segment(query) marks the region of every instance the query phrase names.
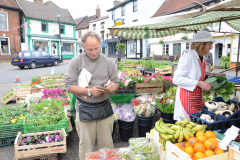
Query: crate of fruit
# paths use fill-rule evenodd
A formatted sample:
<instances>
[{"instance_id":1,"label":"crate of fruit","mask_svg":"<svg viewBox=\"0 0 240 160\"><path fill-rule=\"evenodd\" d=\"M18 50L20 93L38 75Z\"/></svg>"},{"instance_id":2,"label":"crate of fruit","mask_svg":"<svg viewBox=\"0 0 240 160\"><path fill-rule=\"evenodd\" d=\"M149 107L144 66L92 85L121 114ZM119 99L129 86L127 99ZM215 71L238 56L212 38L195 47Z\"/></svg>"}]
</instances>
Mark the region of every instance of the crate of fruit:
<instances>
[{"instance_id":1,"label":"crate of fruit","mask_svg":"<svg viewBox=\"0 0 240 160\"><path fill-rule=\"evenodd\" d=\"M201 112L191 113L189 115L192 122L202 125L207 125L206 131L207 130L222 130L227 128L227 122L226 118L221 117L215 114L204 111Z\"/></svg>"},{"instance_id":2,"label":"crate of fruit","mask_svg":"<svg viewBox=\"0 0 240 160\"><path fill-rule=\"evenodd\" d=\"M136 88L135 93L158 93L163 92L163 81L159 82L151 83L136 83Z\"/></svg>"},{"instance_id":3,"label":"crate of fruit","mask_svg":"<svg viewBox=\"0 0 240 160\"><path fill-rule=\"evenodd\" d=\"M16 90L15 89L11 89L10 91L3 96L0 100L3 104L6 104L11 100L16 97Z\"/></svg>"},{"instance_id":4,"label":"crate of fruit","mask_svg":"<svg viewBox=\"0 0 240 160\"><path fill-rule=\"evenodd\" d=\"M57 122L54 122L57 120L53 119L53 116L57 116L58 115L42 116L36 116L32 114L27 114L25 119L24 122L24 134L30 133L41 132L50 131L59 130L63 127L68 135L68 119L66 118ZM46 118L47 120L48 118L48 122L47 122ZM51 122L49 122L50 121L51 119Z\"/></svg>"},{"instance_id":5,"label":"crate of fruit","mask_svg":"<svg viewBox=\"0 0 240 160\"><path fill-rule=\"evenodd\" d=\"M15 159L17 160L25 158L34 157L42 155L46 155L58 153L66 153L67 151L66 138L67 136L65 131L62 127L61 130L43 132L24 134L21 133L23 132L19 132L14 143L15 153Z\"/></svg>"},{"instance_id":6,"label":"crate of fruit","mask_svg":"<svg viewBox=\"0 0 240 160\"><path fill-rule=\"evenodd\" d=\"M223 97L218 97L214 100L212 101L217 102L217 104L218 106L223 108L226 107L223 112L211 111L210 112L206 106L204 106L202 110L207 112L216 114L216 113L221 117L227 119L227 128L231 127L231 125L235 125L236 127L240 128L240 102L231 99L227 102L225 103L222 98ZM233 105L235 106L230 106ZM233 108L230 108L231 107Z\"/></svg>"}]
</instances>

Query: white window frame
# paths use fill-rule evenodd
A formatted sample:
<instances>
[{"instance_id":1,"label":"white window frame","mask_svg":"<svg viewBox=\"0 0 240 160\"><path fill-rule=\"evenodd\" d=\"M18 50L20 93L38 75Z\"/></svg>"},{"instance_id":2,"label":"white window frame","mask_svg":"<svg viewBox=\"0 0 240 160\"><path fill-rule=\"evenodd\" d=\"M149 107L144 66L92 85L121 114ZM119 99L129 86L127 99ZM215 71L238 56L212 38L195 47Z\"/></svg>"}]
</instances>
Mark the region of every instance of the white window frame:
<instances>
[{"instance_id":1,"label":"white window frame","mask_svg":"<svg viewBox=\"0 0 240 160\"><path fill-rule=\"evenodd\" d=\"M113 10L112 13L112 20L115 20L115 10Z\"/></svg>"},{"instance_id":2,"label":"white window frame","mask_svg":"<svg viewBox=\"0 0 240 160\"><path fill-rule=\"evenodd\" d=\"M1 47L1 42L0 45L0 49L1 55L6 56L7 56L11 55L10 50L10 44L9 37L0 37L0 39L5 38L7 38L8 42L8 48L9 54L2 54Z\"/></svg>"},{"instance_id":3,"label":"white window frame","mask_svg":"<svg viewBox=\"0 0 240 160\"><path fill-rule=\"evenodd\" d=\"M6 14L7 18L7 30L4 31L7 31L9 30L8 21L8 12L4 12L0 11L0 13L2 13Z\"/></svg>"},{"instance_id":4,"label":"white window frame","mask_svg":"<svg viewBox=\"0 0 240 160\"><path fill-rule=\"evenodd\" d=\"M168 45L168 52L170 48L170 44L168 43L164 44L162 46L162 52L163 54L161 55L170 55L170 53L166 54L166 45ZM164 50L164 48L165 48L165 49Z\"/></svg>"},{"instance_id":5,"label":"white window frame","mask_svg":"<svg viewBox=\"0 0 240 160\"><path fill-rule=\"evenodd\" d=\"M93 24L92 26L94 31L95 29L96 31L96 24Z\"/></svg>"},{"instance_id":6,"label":"white window frame","mask_svg":"<svg viewBox=\"0 0 240 160\"><path fill-rule=\"evenodd\" d=\"M125 16L125 5L121 7L121 16ZM124 14L123 15L123 13L124 13Z\"/></svg>"},{"instance_id":7,"label":"white window frame","mask_svg":"<svg viewBox=\"0 0 240 160\"><path fill-rule=\"evenodd\" d=\"M133 3L133 8L133 12L137 12L138 10L138 0L134 0ZM135 4L136 2L136 5L134 5ZM135 7L136 6L136 9Z\"/></svg>"}]
</instances>

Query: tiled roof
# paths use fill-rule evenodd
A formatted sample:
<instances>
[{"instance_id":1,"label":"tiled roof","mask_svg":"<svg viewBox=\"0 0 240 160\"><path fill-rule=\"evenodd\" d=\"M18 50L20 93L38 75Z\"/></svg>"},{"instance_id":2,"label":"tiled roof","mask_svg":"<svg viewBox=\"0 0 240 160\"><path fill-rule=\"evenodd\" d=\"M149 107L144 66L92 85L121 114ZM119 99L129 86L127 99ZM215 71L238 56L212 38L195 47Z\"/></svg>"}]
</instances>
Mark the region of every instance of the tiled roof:
<instances>
[{"instance_id":1,"label":"tiled roof","mask_svg":"<svg viewBox=\"0 0 240 160\"><path fill-rule=\"evenodd\" d=\"M76 24L74 20L71 15L67 9L63 9L59 7L51 1L45 2L47 3L41 4L35 3L24 0L17 0L18 3L20 7L23 11L26 17L31 18L58 22L57 13L57 11L59 11L61 15L60 16L59 21L63 23Z\"/></svg>"},{"instance_id":2,"label":"tiled roof","mask_svg":"<svg viewBox=\"0 0 240 160\"><path fill-rule=\"evenodd\" d=\"M97 17L97 15L95 15L88 17L88 16L79 24L76 26L76 30L88 28L89 26L89 21L95 20Z\"/></svg>"},{"instance_id":3,"label":"tiled roof","mask_svg":"<svg viewBox=\"0 0 240 160\"><path fill-rule=\"evenodd\" d=\"M75 20L77 26L83 19L87 17L88 16L83 16L85 17L81 17L76 19Z\"/></svg>"},{"instance_id":4,"label":"tiled roof","mask_svg":"<svg viewBox=\"0 0 240 160\"><path fill-rule=\"evenodd\" d=\"M186 8L193 6L196 6L191 2L196 1L200 3L202 3L210 0L167 0L169 1L165 1L156 12L151 18L156 17L167 14L173 12Z\"/></svg>"},{"instance_id":5,"label":"tiled roof","mask_svg":"<svg viewBox=\"0 0 240 160\"><path fill-rule=\"evenodd\" d=\"M20 8L17 3L16 0L0 0L0 5L10 7L17 9L21 9Z\"/></svg>"}]
</instances>

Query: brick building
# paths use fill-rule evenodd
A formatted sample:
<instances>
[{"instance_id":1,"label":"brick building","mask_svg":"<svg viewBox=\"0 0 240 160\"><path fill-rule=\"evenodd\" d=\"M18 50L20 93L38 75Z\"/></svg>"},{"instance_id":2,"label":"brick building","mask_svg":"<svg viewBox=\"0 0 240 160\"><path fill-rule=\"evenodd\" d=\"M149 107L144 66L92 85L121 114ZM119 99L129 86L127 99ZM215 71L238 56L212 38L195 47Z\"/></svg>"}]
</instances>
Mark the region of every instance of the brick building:
<instances>
[{"instance_id":1,"label":"brick building","mask_svg":"<svg viewBox=\"0 0 240 160\"><path fill-rule=\"evenodd\" d=\"M16 1L17 0L1 0L0 3L0 61L11 61L11 57L13 56L16 51L20 51L21 49L21 38L20 33L21 28L17 28L21 25L20 15L21 15L20 9L21 10Z\"/></svg>"}]
</instances>

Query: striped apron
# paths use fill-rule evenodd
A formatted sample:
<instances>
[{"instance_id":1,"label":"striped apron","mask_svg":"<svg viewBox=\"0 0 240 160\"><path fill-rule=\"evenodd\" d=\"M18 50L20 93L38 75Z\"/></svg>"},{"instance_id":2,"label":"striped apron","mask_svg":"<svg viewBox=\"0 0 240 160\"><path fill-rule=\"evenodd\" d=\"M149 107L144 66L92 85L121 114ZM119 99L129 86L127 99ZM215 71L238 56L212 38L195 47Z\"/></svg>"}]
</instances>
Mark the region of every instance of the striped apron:
<instances>
[{"instance_id":1,"label":"striped apron","mask_svg":"<svg viewBox=\"0 0 240 160\"><path fill-rule=\"evenodd\" d=\"M182 104L182 105L187 113L188 114L198 112L202 110L202 94L201 96L202 91L200 87L198 86L197 85L193 91L189 91L182 88L180 88L180 100ZM204 81L206 74L206 63L205 59L204 62L201 62L199 58L198 60L200 65L201 72L201 76L199 80L200 81Z\"/></svg>"}]
</instances>

